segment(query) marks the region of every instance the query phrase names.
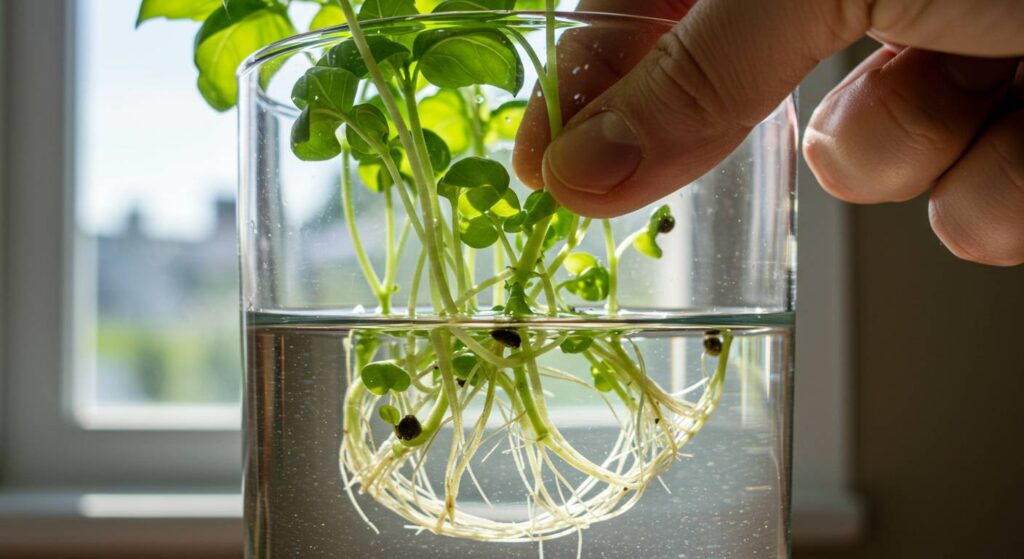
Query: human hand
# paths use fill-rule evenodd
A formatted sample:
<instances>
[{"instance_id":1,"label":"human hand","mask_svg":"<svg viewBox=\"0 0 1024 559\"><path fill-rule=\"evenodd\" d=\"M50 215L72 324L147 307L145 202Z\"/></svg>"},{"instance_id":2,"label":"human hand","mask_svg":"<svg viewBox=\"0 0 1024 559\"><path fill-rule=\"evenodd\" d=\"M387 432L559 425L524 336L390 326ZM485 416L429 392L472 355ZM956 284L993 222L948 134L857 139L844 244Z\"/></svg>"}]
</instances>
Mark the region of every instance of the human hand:
<instances>
[{"instance_id":1,"label":"human hand","mask_svg":"<svg viewBox=\"0 0 1024 559\"><path fill-rule=\"evenodd\" d=\"M580 10L625 13L681 20L671 33L648 41L605 38L611 43L601 50L584 33L562 37L560 63L565 131L550 145L545 104L536 99L528 106L512 160L521 179L535 189L545 184L558 201L575 212L594 217L616 216L643 207L702 175L729 154L797 85L819 62L867 34L888 44L869 57L831 92L812 115L803 143L805 158L825 189L838 198L855 203L903 202L930 190L929 215L934 232L956 256L998 266L1024 263L1024 69L1024 4L1018 0L961 1L957 0L781 0L772 2L721 0L581 0ZM581 76L571 71L584 65L594 69ZM589 104L571 102L582 91Z\"/></svg>"}]
</instances>

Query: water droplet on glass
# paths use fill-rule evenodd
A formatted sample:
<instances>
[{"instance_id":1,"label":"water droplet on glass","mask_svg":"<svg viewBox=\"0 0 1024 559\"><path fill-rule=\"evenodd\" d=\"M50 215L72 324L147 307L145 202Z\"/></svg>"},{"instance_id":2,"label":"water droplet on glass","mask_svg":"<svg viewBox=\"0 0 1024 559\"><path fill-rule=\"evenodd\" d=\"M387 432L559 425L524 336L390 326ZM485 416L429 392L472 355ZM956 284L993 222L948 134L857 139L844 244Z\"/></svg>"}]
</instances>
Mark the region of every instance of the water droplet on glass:
<instances>
[{"instance_id":1,"label":"water droplet on glass","mask_svg":"<svg viewBox=\"0 0 1024 559\"><path fill-rule=\"evenodd\" d=\"M577 66L572 70L572 74L574 75L578 74L581 70L581 67Z\"/></svg>"},{"instance_id":2,"label":"water droplet on glass","mask_svg":"<svg viewBox=\"0 0 1024 559\"><path fill-rule=\"evenodd\" d=\"M477 104L482 104L486 101L484 97L481 95L477 95L479 96L476 96L475 100Z\"/></svg>"}]
</instances>

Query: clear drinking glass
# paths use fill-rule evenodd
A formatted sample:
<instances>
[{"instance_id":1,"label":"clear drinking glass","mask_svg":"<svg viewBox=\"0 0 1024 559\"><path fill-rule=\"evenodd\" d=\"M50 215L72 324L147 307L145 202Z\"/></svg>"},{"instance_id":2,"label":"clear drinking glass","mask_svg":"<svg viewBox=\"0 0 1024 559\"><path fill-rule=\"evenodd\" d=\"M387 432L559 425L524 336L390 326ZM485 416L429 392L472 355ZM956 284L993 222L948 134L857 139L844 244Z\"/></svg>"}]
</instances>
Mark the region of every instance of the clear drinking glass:
<instances>
[{"instance_id":1,"label":"clear drinking glass","mask_svg":"<svg viewBox=\"0 0 1024 559\"><path fill-rule=\"evenodd\" d=\"M299 161L289 142L300 113L290 98L295 81L330 48L351 38L347 28L333 28L281 42L253 56L240 73L240 239L246 382L245 513L248 557L538 557L784 557L788 555L793 314L795 307L795 113L789 98L715 169L653 206L607 223L575 221L580 243L565 253L588 253L608 275L583 281L584 270L552 266L551 287L563 301L555 313L544 313L550 293L541 278L530 278L524 290L535 315L509 315L513 257L522 252L527 234L507 233L508 244L453 253L451 202L440 200L440 260L459 312L437 306L428 247L415 231L403 233L406 215L398 187L370 188L386 182L378 168L341 155L321 162ZM402 45L426 30L487 28L511 38L524 62L524 86L517 95L488 86L446 91L425 84L415 93L425 125L444 138L455 161L476 155L509 165L517 114L503 112L536 94L530 52L546 61L544 14L480 13L470 16L451 14L362 23L368 37L384 33ZM556 37L602 51L630 42L653 43L672 22L622 16L558 13ZM367 385L383 376L363 376L369 363L396 365L410 376L411 386L376 396ZM433 434L428 443L409 447L380 410L386 402ZM589 67L560 67L561 99L586 103ZM663 254L653 259L629 241L649 233L648 225L664 231L653 235ZM399 287L389 295L370 288L366 269ZM550 264L571 240L556 234L543 255ZM615 295L588 302L586 287L608 291L611 280ZM471 124L445 117L445 110L464 111ZM665 205L675 225L650 216ZM378 92L371 84L358 94L370 103ZM510 171L519 201L529 193ZM403 183L415 205L418 189Z\"/></svg>"}]
</instances>

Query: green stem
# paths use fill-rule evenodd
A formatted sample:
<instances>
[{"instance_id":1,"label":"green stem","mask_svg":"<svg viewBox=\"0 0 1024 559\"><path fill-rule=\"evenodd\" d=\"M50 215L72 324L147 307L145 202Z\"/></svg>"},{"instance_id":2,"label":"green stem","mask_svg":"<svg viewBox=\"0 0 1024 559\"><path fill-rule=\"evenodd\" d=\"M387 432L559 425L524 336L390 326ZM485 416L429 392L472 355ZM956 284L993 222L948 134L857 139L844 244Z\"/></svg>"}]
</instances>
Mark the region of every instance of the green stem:
<instances>
[{"instance_id":1,"label":"green stem","mask_svg":"<svg viewBox=\"0 0 1024 559\"><path fill-rule=\"evenodd\" d=\"M431 204L430 195L433 184L423 173L423 165L417 145L406 123L388 84L374 58L353 8L350 0L336 0L343 12L348 23L353 40L366 66L381 99L396 129L400 140L410 160L421 201L425 227L423 240L430 264L432 278L440 297L444 309L436 309L452 314L457 313L444 272L436 231L437 226Z\"/></svg>"},{"instance_id":2,"label":"green stem","mask_svg":"<svg viewBox=\"0 0 1024 559\"><path fill-rule=\"evenodd\" d=\"M415 317L418 299L419 288L426 258L426 251L421 251L418 257L411 282L407 310L410 318Z\"/></svg>"},{"instance_id":3,"label":"green stem","mask_svg":"<svg viewBox=\"0 0 1024 559\"><path fill-rule=\"evenodd\" d=\"M393 280L397 257L397 247L395 243L395 226L394 211L391 191L391 187L384 188L385 210L385 238L386 248L385 277L382 287L382 291L379 295L381 300L382 315L391 315L391 299L394 292Z\"/></svg>"},{"instance_id":4,"label":"green stem","mask_svg":"<svg viewBox=\"0 0 1024 559\"><path fill-rule=\"evenodd\" d=\"M387 297L384 296L380 281L367 255L356 223L352 195L352 186L349 154L346 148L342 154L341 200L346 223L357 258L360 267L373 292L380 302L383 309L388 309L390 305Z\"/></svg>"},{"instance_id":5,"label":"green stem","mask_svg":"<svg viewBox=\"0 0 1024 559\"><path fill-rule=\"evenodd\" d=\"M603 225L609 272L609 291L607 303L607 310L609 314L614 315L618 313L619 308L617 294L617 279L618 257L616 253L616 248L614 240L614 235L610 220L606 219L602 221Z\"/></svg>"}]
</instances>

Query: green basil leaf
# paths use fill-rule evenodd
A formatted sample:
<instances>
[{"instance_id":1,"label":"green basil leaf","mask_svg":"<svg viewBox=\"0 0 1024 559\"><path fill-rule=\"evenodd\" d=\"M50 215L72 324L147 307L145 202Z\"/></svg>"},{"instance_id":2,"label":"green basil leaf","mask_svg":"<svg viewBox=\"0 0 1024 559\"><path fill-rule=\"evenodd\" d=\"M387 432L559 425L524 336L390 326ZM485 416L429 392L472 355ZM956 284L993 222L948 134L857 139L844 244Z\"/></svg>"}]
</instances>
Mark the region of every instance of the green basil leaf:
<instances>
[{"instance_id":1,"label":"green basil leaf","mask_svg":"<svg viewBox=\"0 0 1024 559\"><path fill-rule=\"evenodd\" d=\"M510 177L504 166L496 161L479 157L468 157L457 162L449 169L442 181L455 187L471 189L485 187L490 187L503 193L508 189L510 182Z\"/></svg>"},{"instance_id":2,"label":"green basil leaf","mask_svg":"<svg viewBox=\"0 0 1024 559\"><path fill-rule=\"evenodd\" d=\"M390 130L388 122L383 113L376 107L370 104L361 104L354 107L347 113L351 123L346 128L346 138L353 151L367 155L376 155L374 145L379 147L386 145ZM370 141L364 140L362 135L366 136Z\"/></svg>"},{"instance_id":3,"label":"green basil leaf","mask_svg":"<svg viewBox=\"0 0 1024 559\"><path fill-rule=\"evenodd\" d=\"M524 70L522 62L513 44L500 32L488 29L470 30L437 29L424 32L417 36L413 50L414 58L419 61L419 70L430 83L443 88L459 88L474 85L490 85L501 88L515 95L522 88L524 80Z\"/></svg>"},{"instance_id":4,"label":"green basil leaf","mask_svg":"<svg viewBox=\"0 0 1024 559\"><path fill-rule=\"evenodd\" d=\"M515 5L515 0L443 0L433 11L434 13L447 12L474 11L488 11L492 10L496 11L507 10L511 10Z\"/></svg>"},{"instance_id":5,"label":"green basil leaf","mask_svg":"<svg viewBox=\"0 0 1024 559\"><path fill-rule=\"evenodd\" d=\"M595 367L591 367L591 374L596 389L602 392L610 392L613 388L612 380L610 378L607 372L600 370Z\"/></svg>"},{"instance_id":6,"label":"green basil leaf","mask_svg":"<svg viewBox=\"0 0 1024 559\"><path fill-rule=\"evenodd\" d=\"M490 207L489 212L496 217L500 219L508 219L521 214L519 200L517 195L514 190L508 189L500 199Z\"/></svg>"},{"instance_id":7,"label":"green basil leaf","mask_svg":"<svg viewBox=\"0 0 1024 559\"><path fill-rule=\"evenodd\" d=\"M454 376L464 381L469 381L472 386L478 386L483 376L482 370L473 370L478 368L479 360L477 356L468 353L455 357L452 361ZM472 380L469 379L472 374Z\"/></svg>"},{"instance_id":8,"label":"green basil leaf","mask_svg":"<svg viewBox=\"0 0 1024 559\"><path fill-rule=\"evenodd\" d=\"M524 229L524 224L527 217L525 213L521 212L504 220L503 229L509 233L521 233Z\"/></svg>"},{"instance_id":9,"label":"green basil leaf","mask_svg":"<svg viewBox=\"0 0 1024 559\"><path fill-rule=\"evenodd\" d=\"M303 76L296 82L292 92L292 100L298 108L305 108L311 106L330 111L337 115L339 122L341 116L349 113L354 103L358 85L358 78L346 70L338 68L314 67L307 70Z\"/></svg>"},{"instance_id":10,"label":"green basil leaf","mask_svg":"<svg viewBox=\"0 0 1024 559\"><path fill-rule=\"evenodd\" d=\"M423 130L425 143L430 163L435 175L439 175L443 173L447 170L451 163L452 156L448 146L441 136L428 129Z\"/></svg>"},{"instance_id":11,"label":"green basil leaf","mask_svg":"<svg viewBox=\"0 0 1024 559\"><path fill-rule=\"evenodd\" d=\"M367 0L362 6L358 14L358 19L363 20L380 19L400 16L415 15L419 13L416 7L414 0Z\"/></svg>"},{"instance_id":12,"label":"green basil leaf","mask_svg":"<svg viewBox=\"0 0 1024 559\"><path fill-rule=\"evenodd\" d=\"M370 392L379 396L384 396L388 391L403 392L408 389L411 383L411 377L405 370L391 362L375 362L364 366L359 373L363 383Z\"/></svg>"},{"instance_id":13,"label":"green basil leaf","mask_svg":"<svg viewBox=\"0 0 1024 559\"><path fill-rule=\"evenodd\" d=\"M171 20L180 19L202 20L207 18L211 13L223 6L223 0L142 0L136 22L136 27L150 19L161 17Z\"/></svg>"},{"instance_id":14,"label":"green basil leaf","mask_svg":"<svg viewBox=\"0 0 1024 559\"><path fill-rule=\"evenodd\" d=\"M478 249L482 249L492 246L498 239L499 234L490 219L485 216L480 216L475 218L466 220L467 219L460 220L460 225L461 241L468 246Z\"/></svg>"},{"instance_id":15,"label":"green basil leaf","mask_svg":"<svg viewBox=\"0 0 1024 559\"><path fill-rule=\"evenodd\" d=\"M291 135L291 148L293 152L301 161L321 161L328 160L340 154L341 146L336 134L341 120L336 120L333 112L313 107L306 107L293 124Z\"/></svg>"},{"instance_id":16,"label":"green basil leaf","mask_svg":"<svg viewBox=\"0 0 1024 559\"><path fill-rule=\"evenodd\" d=\"M640 253L655 259L661 259L663 252L657 241L658 234L665 234L672 231L675 226L675 220L668 205L662 205L653 212L649 219L648 224L646 229L634 239L633 246Z\"/></svg>"},{"instance_id":17,"label":"green basil leaf","mask_svg":"<svg viewBox=\"0 0 1024 559\"><path fill-rule=\"evenodd\" d=\"M195 40L194 62L199 72L197 85L206 102L218 111L228 110L237 103L237 89L236 72L242 61L255 51L276 41L297 34L286 14L280 7L269 8L258 0L228 0L225 4L211 14L200 29ZM261 80L265 84L285 59L266 65L261 72Z\"/></svg>"},{"instance_id":18,"label":"green basil leaf","mask_svg":"<svg viewBox=\"0 0 1024 559\"><path fill-rule=\"evenodd\" d=\"M325 3L315 15L310 24L310 31L343 25L346 21L344 14L340 7L334 3Z\"/></svg>"},{"instance_id":19,"label":"green basil leaf","mask_svg":"<svg viewBox=\"0 0 1024 559\"><path fill-rule=\"evenodd\" d=\"M639 252L651 258L658 259L662 258L663 252L653 236L645 233L636 237L633 242L633 247Z\"/></svg>"},{"instance_id":20,"label":"green basil leaf","mask_svg":"<svg viewBox=\"0 0 1024 559\"><path fill-rule=\"evenodd\" d=\"M567 354L578 354L583 352L590 348L593 343L593 340L590 336L578 334L574 334L566 338L560 345L560 349Z\"/></svg>"},{"instance_id":21,"label":"green basil leaf","mask_svg":"<svg viewBox=\"0 0 1024 559\"><path fill-rule=\"evenodd\" d=\"M401 420L402 416L399 410L393 406L385 404L381 406L378 410L379 417L386 423L395 427Z\"/></svg>"},{"instance_id":22,"label":"green basil leaf","mask_svg":"<svg viewBox=\"0 0 1024 559\"><path fill-rule=\"evenodd\" d=\"M591 254L583 252L576 252L568 255L564 260L563 265L572 275L577 276L584 272L588 268L594 267L599 265L597 259Z\"/></svg>"},{"instance_id":23,"label":"green basil leaf","mask_svg":"<svg viewBox=\"0 0 1024 559\"><path fill-rule=\"evenodd\" d=\"M507 140L514 140L522 121L527 105L526 101L518 100L514 100L501 105L493 112L488 122L489 132L488 130L488 141Z\"/></svg>"},{"instance_id":24,"label":"green basil leaf","mask_svg":"<svg viewBox=\"0 0 1024 559\"><path fill-rule=\"evenodd\" d=\"M558 208L557 203L548 191L535 191L528 196L524 204L524 210L527 215L525 220L524 225L528 227L533 225L548 217L554 215Z\"/></svg>"},{"instance_id":25,"label":"green basil leaf","mask_svg":"<svg viewBox=\"0 0 1024 559\"><path fill-rule=\"evenodd\" d=\"M354 40L349 39L333 47L318 61L317 65L345 69L361 79L367 77L369 72L365 62ZM410 54L410 50L401 44L381 36L367 36L366 41L374 60L381 68L385 76L392 75L400 66L404 65Z\"/></svg>"},{"instance_id":26,"label":"green basil leaf","mask_svg":"<svg viewBox=\"0 0 1024 559\"><path fill-rule=\"evenodd\" d=\"M559 287L567 290L585 300L594 302L603 300L607 298L609 292L610 282L610 276L608 271L603 266L593 266L585 270L580 274L559 285Z\"/></svg>"},{"instance_id":27,"label":"green basil leaf","mask_svg":"<svg viewBox=\"0 0 1024 559\"><path fill-rule=\"evenodd\" d=\"M453 157L457 156L464 152L470 147L472 132L463 97L456 90L444 89L433 95L422 100L419 104L419 113L421 121L423 127L433 130L445 141Z\"/></svg>"}]
</instances>

